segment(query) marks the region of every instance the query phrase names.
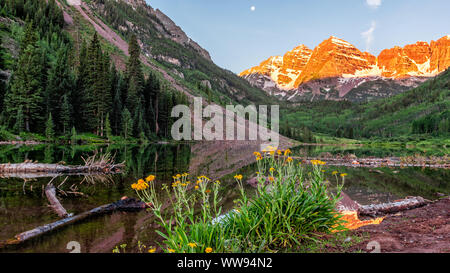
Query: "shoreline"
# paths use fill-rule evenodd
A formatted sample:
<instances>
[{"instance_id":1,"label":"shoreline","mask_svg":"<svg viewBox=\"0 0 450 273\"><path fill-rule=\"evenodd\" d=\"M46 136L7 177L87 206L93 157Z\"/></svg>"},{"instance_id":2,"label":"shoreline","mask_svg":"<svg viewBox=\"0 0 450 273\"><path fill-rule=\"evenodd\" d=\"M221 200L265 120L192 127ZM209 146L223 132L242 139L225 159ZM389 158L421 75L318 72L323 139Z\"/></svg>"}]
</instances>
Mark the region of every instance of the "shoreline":
<instances>
[{"instance_id":1,"label":"shoreline","mask_svg":"<svg viewBox=\"0 0 450 273\"><path fill-rule=\"evenodd\" d=\"M350 249L351 252L374 252L373 248L368 247L369 243L380 245L380 252L395 253L450 253L450 197L445 197L422 207L404 211L394 214L386 215L385 219L378 225L371 225L365 226L351 232L352 235L365 237L363 241L354 245Z\"/></svg>"}]
</instances>

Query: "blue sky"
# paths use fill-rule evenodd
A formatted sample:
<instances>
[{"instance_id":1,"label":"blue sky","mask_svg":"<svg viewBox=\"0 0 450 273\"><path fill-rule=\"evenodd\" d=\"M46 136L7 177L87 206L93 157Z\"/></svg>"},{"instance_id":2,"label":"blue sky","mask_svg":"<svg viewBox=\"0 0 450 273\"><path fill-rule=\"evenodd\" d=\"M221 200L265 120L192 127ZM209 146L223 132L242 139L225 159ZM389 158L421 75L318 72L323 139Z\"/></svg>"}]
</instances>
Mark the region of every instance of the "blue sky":
<instances>
[{"instance_id":1,"label":"blue sky","mask_svg":"<svg viewBox=\"0 0 450 273\"><path fill-rule=\"evenodd\" d=\"M421 40L428 42L450 34L450 0L296 0L146 0L152 7L160 9L173 20L194 40L209 51L215 63L222 67L237 73L256 65L270 56L281 55L300 44L304 44L312 49L331 35L344 39L363 51L367 50L377 56L381 50L397 45L401 46Z\"/></svg>"}]
</instances>

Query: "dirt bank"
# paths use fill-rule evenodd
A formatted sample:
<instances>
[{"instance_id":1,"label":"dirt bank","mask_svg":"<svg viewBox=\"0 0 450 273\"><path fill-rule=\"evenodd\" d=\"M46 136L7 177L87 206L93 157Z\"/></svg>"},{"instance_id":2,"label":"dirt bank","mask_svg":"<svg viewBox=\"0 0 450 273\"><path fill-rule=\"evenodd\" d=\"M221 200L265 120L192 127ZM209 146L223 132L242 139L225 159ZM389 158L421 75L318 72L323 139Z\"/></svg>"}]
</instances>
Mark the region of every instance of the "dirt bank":
<instances>
[{"instance_id":1,"label":"dirt bank","mask_svg":"<svg viewBox=\"0 0 450 273\"><path fill-rule=\"evenodd\" d=\"M372 252L374 248L367 249L369 242L375 241L379 243L381 253L382 252L409 253L450 253L450 196L423 207L401 212L393 215L388 215L381 224L366 226L352 232L353 235L363 236L364 240L350 248L350 251L355 251Z\"/></svg>"}]
</instances>

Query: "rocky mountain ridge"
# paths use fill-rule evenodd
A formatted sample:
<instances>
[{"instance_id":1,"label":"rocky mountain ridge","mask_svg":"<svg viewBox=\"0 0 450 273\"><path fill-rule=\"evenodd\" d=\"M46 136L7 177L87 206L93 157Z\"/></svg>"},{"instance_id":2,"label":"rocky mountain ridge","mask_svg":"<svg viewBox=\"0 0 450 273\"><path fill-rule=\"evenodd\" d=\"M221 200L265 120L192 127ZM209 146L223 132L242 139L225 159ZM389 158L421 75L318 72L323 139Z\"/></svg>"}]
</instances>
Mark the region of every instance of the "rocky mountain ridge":
<instances>
[{"instance_id":1,"label":"rocky mountain ridge","mask_svg":"<svg viewBox=\"0 0 450 273\"><path fill-rule=\"evenodd\" d=\"M419 42L401 47L397 46L393 48L383 50L378 57L366 52L361 51L351 44L341 39L332 36L320 44L313 50L301 45L283 56L275 56L263 61L260 65L244 71L238 75L248 80L253 85L263 89L273 95L291 100L320 98L333 99L344 99L354 89L367 82L380 81L394 83L398 87L391 89L401 91L415 87L428 78L436 76L450 66L450 34L430 43L426 42ZM392 95L391 91L383 93L383 87L374 87L368 86L368 92L377 97L384 97ZM359 100L351 97L350 100Z\"/></svg>"}]
</instances>

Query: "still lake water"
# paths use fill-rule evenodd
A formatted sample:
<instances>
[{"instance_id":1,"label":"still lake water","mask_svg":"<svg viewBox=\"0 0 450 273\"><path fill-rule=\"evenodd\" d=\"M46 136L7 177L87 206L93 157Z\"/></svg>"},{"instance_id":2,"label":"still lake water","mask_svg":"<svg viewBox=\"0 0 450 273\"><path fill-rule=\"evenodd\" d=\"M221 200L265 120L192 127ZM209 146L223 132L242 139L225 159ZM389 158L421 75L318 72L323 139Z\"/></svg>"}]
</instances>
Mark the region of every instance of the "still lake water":
<instances>
[{"instance_id":1,"label":"still lake water","mask_svg":"<svg viewBox=\"0 0 450 273\"><path fill-rule=\"evenodd\" d=\"M110 153L115 155L116 162L126 162L126 171L122 174L87 178L78 176L69 177L61 187L68 195L58 194L62 204L69 213L77 214L105 204L117 201L123 196L136 197L130 185L140 178L154 173L157 177L157 184L171 183L173 174L188 172L193 175L203 174L215 179L221 179L223 187L222 195L225 208L231 208L238 195L233 178L233 174L240 173L248 178L255 173L253 152L259 150L257 145L249 143L208 143L186 144L158 144L143 146L56 146L47 145L21 146L6 145L0 146L0 163L20 163L27 159L44 163L63 162L72 165L83 164L82 158L95 153ZM21 245L0 250L0 252L71 252L66 247L70 241L80 242L82 252L111 252L116 245L127 244L127 252L137 252L138 240L148 246L156 246L158 235L154 232L157 227L150 213L143 211L136 213L118 212L93 218L64 228ZM334 170L347 173L344 192L352 198L362 204L387 202L408 196L422 196L429 199L437 199L437 193L450 194L450 169L412 168L354 168L326 166L326 174L333 181L331 174ZM57 216L48 205L43 189L51 178L0 178L0 241L8 239L21 232L58 220ZM353 154L359 157L378 157L424 155L445 155L449 151L438 148L369 148L362 146L302 146L292 149L294 155L314 157ZM65 177L59 177L52 182L57 186L64 181ZM253 189L248 185L248 191Z\"/></svg>"}]
</instances>

